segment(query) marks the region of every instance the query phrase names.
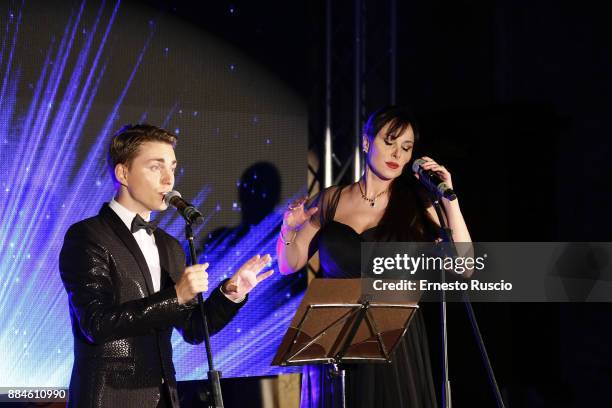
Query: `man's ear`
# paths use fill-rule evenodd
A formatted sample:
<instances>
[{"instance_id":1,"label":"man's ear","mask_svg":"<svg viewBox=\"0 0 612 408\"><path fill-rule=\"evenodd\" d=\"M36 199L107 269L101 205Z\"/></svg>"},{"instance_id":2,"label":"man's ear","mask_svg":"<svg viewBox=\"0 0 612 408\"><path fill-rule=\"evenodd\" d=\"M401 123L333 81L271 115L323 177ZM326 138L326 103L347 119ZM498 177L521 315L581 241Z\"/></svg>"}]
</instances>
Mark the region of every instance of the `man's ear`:
<instances>
[{"instance_id":1,"label":"man's ear","mask_svg":"<svg viewBox=\"0 0 612 408\"><path fill-rule=\"evenodd\" d=\"M127 187L127 166L121 163L118 163L115 167L114 172L116 180L122 185L122 186Z\"/></svg>"},{"instance_id":2,"label":"man's ear","mask_svg":"<svg viewBox=\"0 0 612 408\"><path fill-rule=\"evenodd\" d=\"M369 150L369 138L365 135L363 135L362 138L362 149L365 154L367 154Z\"/></svg>"}]
</instances>

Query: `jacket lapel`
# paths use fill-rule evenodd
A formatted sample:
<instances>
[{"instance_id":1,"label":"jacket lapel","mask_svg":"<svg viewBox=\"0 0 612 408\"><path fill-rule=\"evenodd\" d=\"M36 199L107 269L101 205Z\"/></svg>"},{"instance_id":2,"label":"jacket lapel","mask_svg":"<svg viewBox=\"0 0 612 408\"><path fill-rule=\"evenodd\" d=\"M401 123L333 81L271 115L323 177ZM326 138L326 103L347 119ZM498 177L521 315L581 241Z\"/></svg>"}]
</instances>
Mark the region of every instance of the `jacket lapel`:
<instances>
[{"instance_id":1,"label":"jacket lapel","mask_svg":"<svg viewBox=\"0 0 612 408\"><path fill-rule=\"evenodd\" d=\"M116 213L105 203L100 211L100 215L110 226L114 233L118 236L134 257L139 267L141 273L145 281L147 289L149 295L154 292L153 284L150 272L143 254L132 234ZM161 257L161 251L160 252L160 259Z\"/></svg>"},{"instance_id":2,"label":"jacket lapel","mask_svg":"<svg viewBox=\"0 0 612 408\"><path fill-rule=\"evenodd\" d=\"M160 261L161 273L162 277L168 277L171 279L173 284L176 283L174 269L171 265L170 251L170 247L167 241L167 238L163 232L158 228L154 232L155 241L158 248L159 255ZM162 283L164 283L164 279L162 278Z\"/></svg>"}]
</instances>

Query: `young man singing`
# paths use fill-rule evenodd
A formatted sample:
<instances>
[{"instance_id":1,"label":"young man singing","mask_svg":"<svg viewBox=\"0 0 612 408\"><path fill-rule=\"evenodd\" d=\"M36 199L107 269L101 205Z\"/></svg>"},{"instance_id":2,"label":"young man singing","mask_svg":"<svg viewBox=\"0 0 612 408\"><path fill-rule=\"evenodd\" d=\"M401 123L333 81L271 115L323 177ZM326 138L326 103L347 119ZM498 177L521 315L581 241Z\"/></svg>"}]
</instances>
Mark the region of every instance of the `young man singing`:
<instances>
[{"instance_id":1,"label":"young man singing","mask_svg":"<svg viewBox=\"0 0 612 408\"><path fill-rule=\"evenodd\" d=\"M177 163L174 150L176 137L165 130L148 124L123 127L113 138L110 144L108 160L116 187L115 199L103 205L98 215L72 225L66 234L60 257L61 277L68 295L74 342L74 364L70 383L68 407L179 407L175 374L172 358L171 336L173 328L177 328L187 342L195 344L203 341L202 322L195 298L197 294L208 290L207 263L185 267L185 256L179 241L149 222L151 212L166 210L163 195L173 189L174 173ZM270 260L270 255L254 257L243 265L234 275L212 291L205 303L206 314L212 334L221 330L246 302L247 295L257 284L271 275L272 271L259 273Z\"/></svg>"}]
</instances>

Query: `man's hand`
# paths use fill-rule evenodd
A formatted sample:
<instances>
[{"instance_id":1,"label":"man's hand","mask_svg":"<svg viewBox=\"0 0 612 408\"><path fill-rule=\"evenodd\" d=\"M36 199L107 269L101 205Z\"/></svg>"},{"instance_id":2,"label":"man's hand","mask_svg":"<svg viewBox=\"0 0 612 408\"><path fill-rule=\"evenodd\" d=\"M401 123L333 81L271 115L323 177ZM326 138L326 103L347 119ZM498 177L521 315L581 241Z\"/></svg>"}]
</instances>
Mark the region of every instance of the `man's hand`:
<instances>
[{"instance_id":1,"label":"man's hand","mask_svg":"<svg viewBox=\"0 0 612 408\"><path fill-rule=\"evenodd\" d=\"M222 287L223 293L229 298L234 301L241 299L262 281L266 279L273 274L273 270L269 270L265 272L261 273L260 272L271 260L270 254L267 254L262 257L260 255L256 255L240 267L240 268Z\"/></svg>"},{"instance_id":2,"label":"man's hand","mask_svg":"<svg viewBox=\"0 0 612 408\"><path fill-rule=\"evenodd\" d=\"M177 295L179 304L185 304L194 298L199 293L208 291L208 275L206 270L210 264L206 263L204 264L198 264L187 267L177 283L175 285Z\"/></svg>"}]
</instances>

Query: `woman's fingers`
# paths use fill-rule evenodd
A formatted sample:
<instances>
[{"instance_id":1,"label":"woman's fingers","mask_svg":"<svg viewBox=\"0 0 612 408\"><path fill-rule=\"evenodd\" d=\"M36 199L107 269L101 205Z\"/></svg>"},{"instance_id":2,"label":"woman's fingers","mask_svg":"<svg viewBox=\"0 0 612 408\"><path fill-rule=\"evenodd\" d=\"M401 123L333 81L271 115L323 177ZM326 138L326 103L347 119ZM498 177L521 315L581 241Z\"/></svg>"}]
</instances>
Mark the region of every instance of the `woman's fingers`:
<instances>
[{"instance_id":1,"label":"woman's fingers","mask_svg":"<svg viewBox=\"0 0 612 408\"><path fill-rule=\"evenodd\" d=\"M306 212L306 215L308 219L312 217L312 215L313 215L318 211L318 207L314 207L310 209Z\"/></svg>"}]
</instances>

